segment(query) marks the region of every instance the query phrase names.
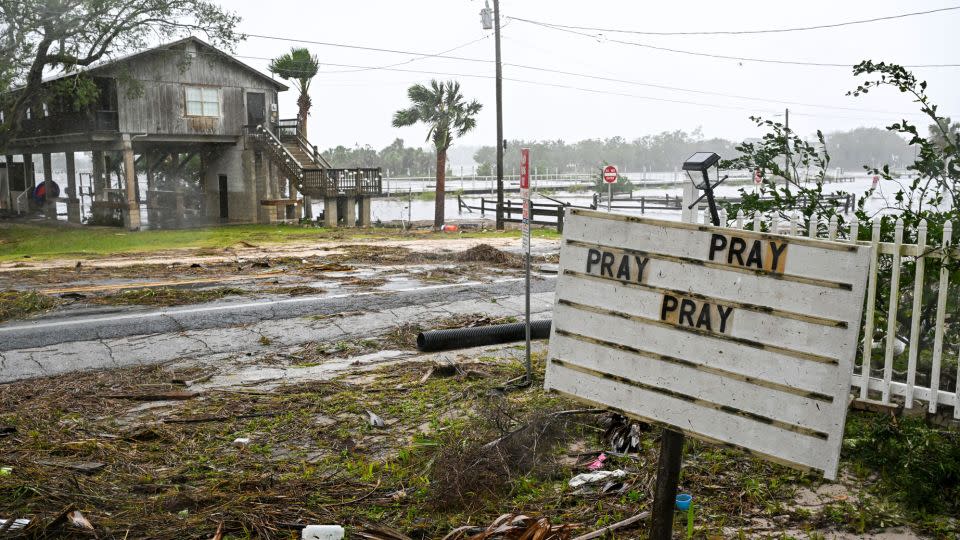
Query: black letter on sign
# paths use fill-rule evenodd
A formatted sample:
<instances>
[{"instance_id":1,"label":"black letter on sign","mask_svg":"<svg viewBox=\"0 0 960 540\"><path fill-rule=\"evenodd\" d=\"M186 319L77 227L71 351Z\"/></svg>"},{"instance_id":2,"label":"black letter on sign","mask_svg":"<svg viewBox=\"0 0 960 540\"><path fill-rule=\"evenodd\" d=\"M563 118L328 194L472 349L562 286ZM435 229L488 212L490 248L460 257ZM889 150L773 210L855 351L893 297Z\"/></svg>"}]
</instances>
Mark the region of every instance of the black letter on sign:
<instances>
[{"instance_id":1,"label":"black letter on sign","mask_svg":"<svg viewBox=\"0 0 960 540\"><path fill-rule=\"evenodd\" d=\"M650 259L648 258L642 258L638 256L633 256L637 264L638 269L637 278L637 283L642 283L644 274L645 268L648 263Z\"/></svg>"},{"instance_id":2,"label":"black letter on sign","mask_svg":"<svg viewBox=\"0 0 960 540\"><path fill-rule=\"evenodd\" d=\"M687 299L681 299L678 321L679 324L683 325L686 318L688 326L694 327L695 323L692 317L697 307L694 301Z\"/></svg>"},{"instance_id":3,"label":"black letter on sign","mask_svg":"<svg viewBox=\"0 0 960 540\"><path fill-rule=\"evenodd\" d=\"M776 273L778 266L780 257L782 256L785 251L787 247L787 243L785 242L778 245L776 242L771 241L770 244L772 255L772 262L770 270Z\"/></svg>"},{"instance_id":4,"label":"black letter on sign","mask_svg":"<svg viewBox=\"0 0 960 540\"><path fill-rule=\"evenodd\" d=\"M613 273L612 268L615 258L614 254L607 252L603 252L602 257L602 261L600 265L601 275L606 274L610 276L611 278L614 277Z\"/></svg>"},{"instance_id":5,"label":"black letter on sign","mask_svg":"<svg viewBox=\"0 0 960 540\"><path fill-rule=\"evenodd\" d=\"M622 258L617 274L617 279L621 279L626 281L630 281L630 271L629 256L625 255Z\"/></svg>"},{"instance_id":6,"label":"black letter on sign","mask_svg":"<svg viewBox=\"0 0 960 540\"><path fill-rule=\"evenodd\" d=\"M726 333L727 323L732 312L733 308L729 307L719 306L718 304L717 308L721 319L720 328L720 333Z\"/></svg>"},{"instance_id":7,"label":"black letter on sign","mask_svg":"<svg viewBox=\"0 0 960 540\"><path fill-rule=\"evenodd\" d=\"M599 263L601 258L601 251L594 249L588 249L588 255L586 269L586 273L590 273L593 265Z\"/></svg>"},{"instance_id":8,"label":"black letter on sign","mask_svg":"<svg viewBox=\"0 0 960 540\"><path fill-rule=\"evenodd\" d=\"M675 310L678 305L678 301L676 297L668 295L665 295L663 301L661 311L661 320L667 320L667 314Z\"/></svg>"},{"instance_id":9,"label":"black letter on sign","mask_svg":"<svg viewBox=\"0 0 960 540\"><path fill-rule=\"evenodd\" d=\"M717 234L713 234L711 240L709 259L713 261L716 253L722 251L726 248L727 244L727 239L723 235Z\"/></svg>"},{"instance_id":10,"label":"black letter on sign","mask_svg":"<svg viewBox=\"0 0 960 540\"><path fill-rule=\"evenodd\" d=\"M740 266L744 266L742 255L746 248L746 244L745 240L739 237L733 237L730 241L730 246L727 257L727 263L732 265L735 256Z\"/></svg>"},{"instance_id":11,"label":"black letter on sign","mask_svg":"<svg viewBox=\"0 0 960 540\"><path fill-rule=\"evenodd\" d=\"M762 242L758 241L754 241L753 246L750 251L747 258L746 265L748 267L754 267L762 270L763 266L761 254L762 248Z\"/></svg>"}]
</instances>

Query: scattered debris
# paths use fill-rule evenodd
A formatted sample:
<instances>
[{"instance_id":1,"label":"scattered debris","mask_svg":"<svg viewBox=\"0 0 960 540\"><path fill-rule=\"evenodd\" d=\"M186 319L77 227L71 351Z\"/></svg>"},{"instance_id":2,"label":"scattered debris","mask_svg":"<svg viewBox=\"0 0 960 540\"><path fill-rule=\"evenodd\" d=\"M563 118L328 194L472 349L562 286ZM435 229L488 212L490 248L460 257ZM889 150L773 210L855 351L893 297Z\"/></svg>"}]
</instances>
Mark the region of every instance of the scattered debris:
<instances>
[{"instance_id":1,"label":"scattered debris","mask_svg":"<svg viewBox=\"0 0 960 540\"><path fill-rule=\"evenodd\" d=\"M240 437L242 438L237 438L233 441L232 445L239 447L244 447L250 444L251 440L250 438L246 437Z\"/></svg>"},{"instance_id":2,"label":"scattered debris","mask_svg":"<svg viewBox=\"0 0 960 540\"><path fill-rule=\"evenodd\" d=\"M607 458L605 453L601 453L595 460L591 462L587 465L587 469L591 471L596 471L600 469L604 466L604 463Z\"/></svg>"},{"instance_id":3,"label":"scattered debris","mask_svg":"<svg viewBox=\"0 0 960 540\"><path fill-rule=\"evenodd\" d=\"M68 521L72 526L83 529L90 530L94 530L93 526L87 518L78 510L70 510L66 516Z\"/></svg>"},{"instance_id":4,"label":"scattered debris","mask_svg":"<svg viewBox=\"0 0 960 540\"><path fill-rule=\"evenodd\" d=\"M0 426L0 438L11 435L17 432L16 427L12 426Z\"/></svg>"},{"instance_id":5,"label":"scattered debris","mask_svg":"<svg viewBox=\"0 0 960 540\"><path fill-rule=\"evenodd\" d=\"M4 519L0 518L0 533L9 531L13 531L23 529L31 523L30 519L23 518L15 519Z\"/></svg>"},{"instance_id":6,"label":"scattered debris","mask_svg":"<svg viewBox=\"0 0 960 540\"><path fill-rule=\"evenodd\" d=\"M68 293L63 293L59 295L58 294L59 298L70 300L80 300L88 297L86 295L81 293L75 292L66 292Z\"/></svg>"},{"instance_id":7,"label":"scattered debris","mask_svg":"<svg viewBox=\"0 0 960 540\"><path fill-rule=\"evenodd\" d=\"M370 425L377 428L381 428L385 427L385 423L383 419L379 416L370 410L365 411L368 416L368 421Z\"/></svg>"},{"instance_id":8,"label":"scattered debris","mask_svg":"<svg viewBox=\"0 0 960 540\"><path fill-rule=\"evenodd\" d=\"M487 244L479 244L460 253L455 258L461 262L480 262L498 264L508 266L520 266L523 262L521 257L507 253Z\"/></svg>"},{"instance_id":9,"label":"scattered debris","mask_svg":"<svg viewBox=\"0 0 960 540\"><path fill-rule=\"evenodd\" d=\"M344 536L345 532L343 527L338 525L308 525L302 530L301 535L302 540L341 540Z\"/></svg>"},{"instance_id":10,"label":"scattered debris","mask_svg":"<svg viewBox=\"0 0 960 540\"><path fill-rule=\"evenodd\" d=\"M197 393L185 391L168 391L162 392L136 394L108 394L101 397L109 399L121 399L137 401L176 401L192 399L198 395Z\"/></svg>"},{"instance_id":11,"label":"scattered debris","mask_svg":"<svg viewBox=\"0 0 960 540\"><path fill-rule=\"evenodd\" d=\"M649 430L649 426L629 419L619 414L611 413L601 420L601 426L605 428L604 439L609 443L612 450L617 453L623 454L640 452L641 448L642 433Z\"/></svg>"},{"instance_id":12,"label":"scattered debris","mask_svg":"<svg viewBox=\"0 0 960 540\"><path fill-rule=\"evenodd\" d=\"M63 468L86 474L92 474L104 468L107 464L100 462L68 462L44 460L40 460L35 462L40 465Z\"/></svg>"},{"instance_id":13,"label":"scattered debris","mask_svg":"<svg viewBox=\"0 0 960 540\"><path fill-rule=\"evenodd\" d=\"M579 474L570 479L568 483L569 487L576 489L584 487L590 484L595 484L604 481L609 481L613 479L625 478L626 472L621 469L611 471L599 471Z\"/></svg>"},{"instance_id":14,"label":"scattered debris","mask_svg":"<svg viewBox=\"0 0 960 540\"><path fill-rule=\"evenodd\" d=\"M0 467L0 476L8 476L12 474L13 472L13 468L11 467Z\"/></svg>"},{"instance_id":15,"label":"scattered debris","mask_svg":"<svg viewBox=\"0 0 960 540\"><path fill-rule=\"evenodd\" d=\"M650 517L650 512L645 511L632 517L612 524L587 534L573 538L572 540L590 540L601 537L612 531L629 527Z\"/></svg>"},{"instance_id":16,"label":"scattered debris","mask_svg":"<svg viewBox=\"0 0 960 540\"><path fill-rule=\"evenodd\" d=\"M537 519L521 514L504 514L491 523L489 527L478 532L476 528L468 526L458 528L447 535L443 540L542 540L566 540L570 538L570 533L580 525L574 524L554 525L546 518L542 517Z\"/></svg>"}]
</instances>

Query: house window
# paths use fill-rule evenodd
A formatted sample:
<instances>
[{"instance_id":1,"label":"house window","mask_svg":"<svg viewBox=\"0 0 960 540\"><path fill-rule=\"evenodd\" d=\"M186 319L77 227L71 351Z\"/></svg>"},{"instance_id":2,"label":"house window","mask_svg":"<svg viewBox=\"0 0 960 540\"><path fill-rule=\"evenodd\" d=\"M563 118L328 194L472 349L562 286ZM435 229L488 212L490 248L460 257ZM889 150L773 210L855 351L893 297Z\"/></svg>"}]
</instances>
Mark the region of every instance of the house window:
<instances>
[{"instance_id":1,"label":"house window","mask_svg":"<svg viewBox=\"0 0 960 540\"><path fill-rule=\"evenodd\" d=\"M219 91L217 88L197 87L186 87L186 116L220 117Z\"/></svg>"}]
</instances>

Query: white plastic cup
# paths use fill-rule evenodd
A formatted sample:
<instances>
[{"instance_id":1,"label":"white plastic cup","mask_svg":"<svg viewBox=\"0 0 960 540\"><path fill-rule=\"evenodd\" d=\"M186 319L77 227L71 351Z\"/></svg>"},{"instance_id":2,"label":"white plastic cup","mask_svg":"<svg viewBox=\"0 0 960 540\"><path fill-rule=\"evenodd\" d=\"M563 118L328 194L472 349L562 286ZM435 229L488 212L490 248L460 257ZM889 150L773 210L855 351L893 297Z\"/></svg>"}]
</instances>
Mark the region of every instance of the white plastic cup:
<instances>
[{"instance_id":1,"label":"white plastic cup","mask_svg":"<svg viewBox=\"0 0 960 540\"><path fill-rule=\"evenodd\" d=\"M343 539L345 532L344 527L337 525L310 525L303 528L301 536L302 540L339 540Z\"/></svg>"}]
</instances>

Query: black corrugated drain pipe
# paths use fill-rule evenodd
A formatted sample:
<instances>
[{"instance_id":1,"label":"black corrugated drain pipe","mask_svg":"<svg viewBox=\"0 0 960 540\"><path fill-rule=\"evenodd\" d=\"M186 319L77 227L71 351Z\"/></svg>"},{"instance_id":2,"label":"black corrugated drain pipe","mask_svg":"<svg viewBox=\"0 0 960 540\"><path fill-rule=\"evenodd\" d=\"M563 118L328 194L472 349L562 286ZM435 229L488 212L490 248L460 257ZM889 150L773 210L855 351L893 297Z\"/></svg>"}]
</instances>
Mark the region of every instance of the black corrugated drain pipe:
<instances>
[{"instance_id":1,"label":"black corrugated drain pipe","mask_svg":"<svg viewBox=\"0 0 960 540\"><path fill-rule=\"evenodd\" d=\"M522 341L525 339L525 323L509 323L488 326L430 331L419 333L417 337L417 347L419 351L427 352L465 348ZM551 327L551 320L539 320L531 322L531 339L548 339Z\"/></svg>"}]
</instances>

